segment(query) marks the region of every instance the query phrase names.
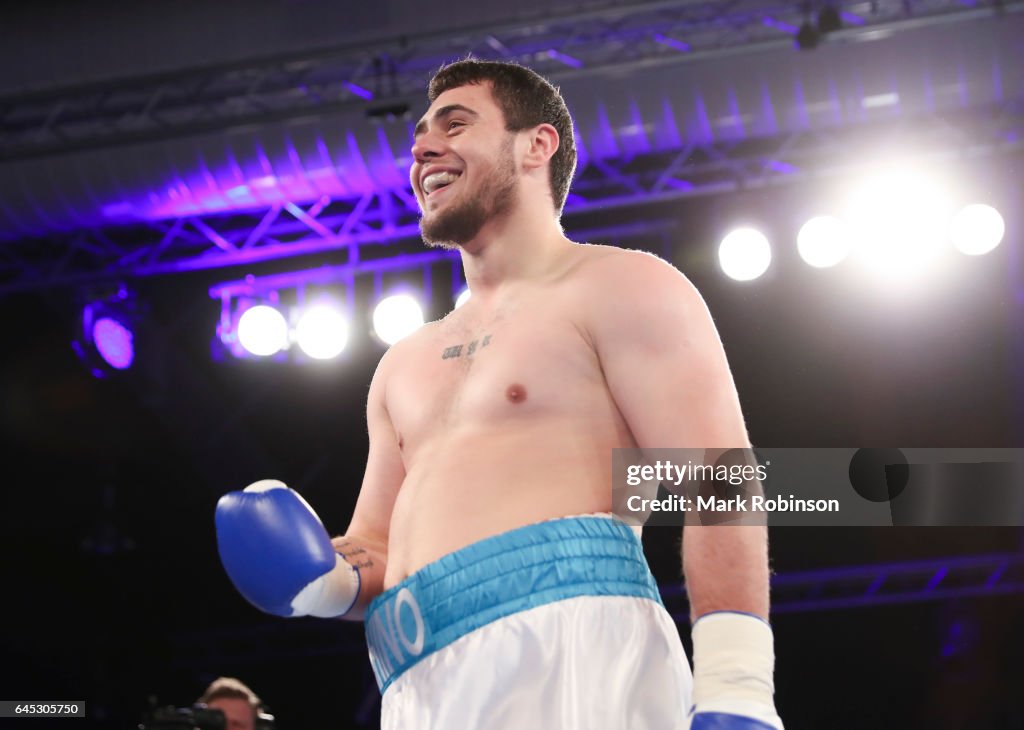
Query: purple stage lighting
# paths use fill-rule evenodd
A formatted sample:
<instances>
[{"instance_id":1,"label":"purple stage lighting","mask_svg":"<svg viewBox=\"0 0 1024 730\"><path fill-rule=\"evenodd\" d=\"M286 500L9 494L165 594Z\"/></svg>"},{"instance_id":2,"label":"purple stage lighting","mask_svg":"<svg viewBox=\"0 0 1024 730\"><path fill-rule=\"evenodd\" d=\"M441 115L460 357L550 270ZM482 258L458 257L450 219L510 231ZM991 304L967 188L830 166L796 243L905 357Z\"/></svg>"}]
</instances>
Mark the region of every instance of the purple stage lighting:
<instances>
[{"instance_id":1,"label":"purple stage lighting","mask_svg":"<svg viewBox=\"0 0 1024 730\"><path fill-rule=\"evenodd\" d=\"M73 349L94 377L101 378L129 370L135 362L137 310L126 289L120 286L115 292L96 298L84 305L76 338L72 343Z\"/></svg>"},{"instance_id":2,"label":"purple stage lighting","mask_svg":"<svg viewBox=\"0 0 1024 730\"><path fill-rule=\"evenodd\" d=\"M130 329L118 321L110 317L102 317L94 323L92 331L92 338L96 348L100 355L107 364L118 370L124 370L130 367L134 359L133 335Z\"/></svg>"}]
</instances>

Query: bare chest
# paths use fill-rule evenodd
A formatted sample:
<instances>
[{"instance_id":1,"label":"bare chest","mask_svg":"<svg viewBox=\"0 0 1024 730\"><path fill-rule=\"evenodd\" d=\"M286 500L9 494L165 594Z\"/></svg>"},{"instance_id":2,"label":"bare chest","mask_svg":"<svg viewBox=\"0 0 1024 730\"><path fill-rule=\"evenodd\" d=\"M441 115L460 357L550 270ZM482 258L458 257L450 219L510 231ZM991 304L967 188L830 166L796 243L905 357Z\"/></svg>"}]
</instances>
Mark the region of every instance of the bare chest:
<instances>
[{"instance_id":1,"label":"bare chest","mask_svg":"<svg viewBox=\"0 0 1024 730\"><path fill-rule=\"evenodd\" d=\"M555 418L584 406L596 388L604 388L596 355L570 319L529 308L507 317L467 327L441 325L406 357L389 380L387 391L388 410L404 453L408 454L423 444L454 429Z\"/></svg>"}]
</instances>

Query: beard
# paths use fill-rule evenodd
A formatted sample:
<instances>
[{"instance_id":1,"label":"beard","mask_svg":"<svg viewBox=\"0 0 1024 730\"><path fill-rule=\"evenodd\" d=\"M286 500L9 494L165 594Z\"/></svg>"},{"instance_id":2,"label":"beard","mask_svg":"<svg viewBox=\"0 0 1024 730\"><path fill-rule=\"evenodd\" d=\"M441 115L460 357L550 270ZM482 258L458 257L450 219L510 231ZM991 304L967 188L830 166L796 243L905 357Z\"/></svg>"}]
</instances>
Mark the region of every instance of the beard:
<instances>
[{"instance_id":1,"label":"beard","mask_svg":"<svg viewBox=\"0 0 1024 730\"><path fill-rule=\"evenodd\" d=\"M452 249L457 248L473 240L488 221L505 214L512 208L516 198L515 165L512 152L513 137L509 135L499 151L499 156L491 172L482 176L483 182L471 192L465 190L461 200L454 200L445 208L430 217L423 215L420 219L420 228L423 241L430 246Z\"/></svg>"}]
</instances>

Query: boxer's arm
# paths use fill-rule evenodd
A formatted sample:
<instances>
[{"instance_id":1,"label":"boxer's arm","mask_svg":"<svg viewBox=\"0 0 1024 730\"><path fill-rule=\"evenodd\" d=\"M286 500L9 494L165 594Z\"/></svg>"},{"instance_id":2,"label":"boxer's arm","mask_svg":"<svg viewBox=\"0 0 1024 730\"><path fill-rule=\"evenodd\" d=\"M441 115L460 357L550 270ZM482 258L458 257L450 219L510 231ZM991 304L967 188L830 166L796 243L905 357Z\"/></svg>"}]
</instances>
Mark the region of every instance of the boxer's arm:
<instances>
[{"instance_id":1,"label":"boxer's arm","mask_svg":"<svg viewBox=\"0 0 1024 730\"><path fill-rule=\"evenodd\" d=\"M607 276L609 281L591 281L603 295L594 298L597 310L588 326L612 395L640 448L686 448L719 450L750 447L735 387L718 333L701 295L681 273L657 257L635 252L625 252L610 266L605 266L595 279ZM743 611L768 618L768 574L766 529L753 526L698 526L684 530L684 567L693 618L719 610ZM607 291L616 291L619 296L607 297Z\"/></svg>"},{"instance_id":2,"label":"boxer's arm","mask_svg":"<svg viewBox=\"0 0 1024 730\"><path fill-rule=\"evenodd\" d=\"M394 503L405 475L405 471L396 435L387 411L385 398L387 377L395 351L394 347L382 357L370 386L367 407L367 419L369 445L366 468L353 516L345 534L332 540L335 549L359 569L361 585L359 595L353 608L344 618L361 620L370 601L382 592L387 560L389 528Z\"/></svg>"},{"instance_id":3,"label":"boxer's arm","mask_svg":"<svg viewBox=\"0 0 1024 730\"><path fill-rule=\"evenodd\" d=\"M717 451L750 446L734 384L721 341L701 295L677 270L653 256L626 251L609 266L601 267L593 279L592 314L587 326L614 399L640 448L697 448ZM695 662L694 698L698 707L693 727L781 728L773 707L772 669L774 660L771 630L767 623L769 604L769 575L766 527L757 526L686 526L683 537L683 566L694 624Z\"/></svg>"}]
</instances>

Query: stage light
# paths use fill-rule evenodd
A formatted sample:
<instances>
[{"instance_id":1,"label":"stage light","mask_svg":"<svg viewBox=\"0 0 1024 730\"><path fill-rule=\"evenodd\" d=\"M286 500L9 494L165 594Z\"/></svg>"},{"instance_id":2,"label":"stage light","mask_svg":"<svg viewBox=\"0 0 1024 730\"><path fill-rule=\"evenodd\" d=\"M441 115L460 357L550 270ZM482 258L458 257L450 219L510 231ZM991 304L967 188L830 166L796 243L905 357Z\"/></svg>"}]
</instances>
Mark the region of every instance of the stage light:
<instances>
[{"instance_id":1,"label":"stage light","mask_svg":"<svg viewBox=\"0 0 1024 730\"><path fill-rule=\"evenodd\" d=\"M336 357L343 351L348 341L349 327L345 315L335 306L325 303L312 306L303 313L296 326L296 341L303 352L313 359L324 360Z\"/></svg>"},{"instance_id":2,"label":"stage light","mask_svg":"<svg viewBox=\"0 0 1024 730\"><path fill-rule=\"evenodd\" d=\"M937 259L943 248L949 212L948 197L931 176L906 170L894 169L862 183L852 196L848 219L852 229L858 257L871 268L887 278L902 278L927 270Z\"/></svg>"},{"instance_id":3,"label":"stage light","mask_svg":"<svg viewBox=\"0 0 1024 730\"><path fill-rule=\"evenodd\" d=\"M1005 224L1002 217L996 209L984 204L972 204L964 207L953 218L950 229L950 238L957 249L966 255L982 255L991 251L1001 242L1005 232Z\"/></svg>"},{"instance_id":4,"label":"stage light","mask_svg":"<svg viewBox=\"0 0 1024 730\"><path fill-rule=\"evenodd\" d=\"M101 357L112 367L119 370L123 370L130 367L134 359L133 335L130 329L116 319L105 316L97 320L93 326L93 337L94 343Z\"/></svg>"},{"instance_id":5,"label":"stage light","mask_svg":"<svg viewBox=\"0 0 1024 730\"><path fill-rule=\"evenodd\" d=\"M134 303L130 298L127 290L121 287L117 291L90 302L83 307L80 323L72 348L89 369L93 377L102 378L130 369L135 359L135 333L137 316Z\"/></svg>"},{"instance_id":6,"label":"stage light","mask_svg":"<svg viewBox=\"0 0 1024 730\"><path fill-rule=\"evenodd\" d=\"M767 238L760 232L751 228L741 228L731 232L724 237L719 248L719 259L721 267L726 275L738 281L747 281L759 278L768 268L771 261L771 249Z\"/></svg>"},{"instance_id":7,"label":"stage light","mask_svg":"<svg viewBox=\"0 0 1024 730\"><path fill-rule=\"evenodd\" d=\"M835 217L828 216L820 216L809 219L798 232L797 241L798 251L803 260L810 265L817 268L828 268L836 265L846 258L852 247L852 240L847 225Z\"/></svg>"},{"instance_id":8,"label":"stage light","mask_svg":"<svg viewBox=\"0 0 1024 730\"><path fill-rule=\"evenodd\" d=\"M459 294L455 299L454 308L457 309L463 305L470 299L471 295L470 289L466 286Z\"/></svg>"},{"instance_id":9,"label":"stage light","mask_svg":"<svg viewBox=\"0 0 1024 730\"><path fill-rule=\"evenodd\" d=\"M407 294L399 294L384 298L377 305L373 313L373 326L376 336L387 345L392 345L421 327L424 323L424 317L421 305L411 296Z\"/></svg>"},{"instance_id":10,"label":"stage light","mask_svg":"<svg viewBox=\"0 0 1024 730\"><path fill-rule=\"evenodd\" d=\"M256 305L244 311L238 320L237 333L238 341L246 351L254 355L264 357L272 355L288 346L288 325L282 313L273 307L266 305Z\"/></svg>"}]
</instances>

